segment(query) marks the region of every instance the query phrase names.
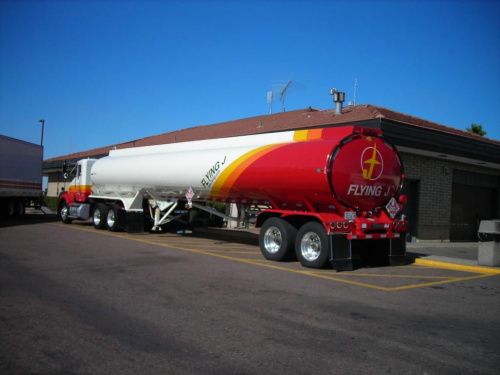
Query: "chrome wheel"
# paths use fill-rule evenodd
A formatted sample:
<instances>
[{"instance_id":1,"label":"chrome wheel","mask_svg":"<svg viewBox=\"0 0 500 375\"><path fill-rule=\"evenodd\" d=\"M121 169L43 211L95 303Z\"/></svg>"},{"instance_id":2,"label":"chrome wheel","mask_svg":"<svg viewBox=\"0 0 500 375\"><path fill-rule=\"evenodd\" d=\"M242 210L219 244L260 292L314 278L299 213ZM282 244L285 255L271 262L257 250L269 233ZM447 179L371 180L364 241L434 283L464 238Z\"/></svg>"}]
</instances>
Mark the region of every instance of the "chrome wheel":
<instances>
[{"instance_id":1,"label":"chrome wheel","mask_svg":"<svg viewBox=\"0 0 500 375\"><path fill-rule=\"evenodd\" d=\"M112 230L115 228L116 218L114 209L110 209L108 212L107 219L107 225L108 229Z\"/></svg>"},{"instance_id":2,"label":"chrome wheel","mask_svg":"<svg viewBox=\"0 0 500 375\"><path fill-rule=\"evenodd\" d=\"M329 239L325 228L323 224L319 222L308 222L303 225L298 232L295 248L297 257L300 263L305 267L315 268L318 269L327 267L329 264L329 258L330 252Z\"/></svg>"},{"instance_id":3,"label":"chrome wheel","mask_svg":"<svg viewBox=\"0 0 500 375\"><path fill-rule=\"evenodd\" d=\"M93 224L95 229L97 229L101 230L106 229L106 222L108 211L109 209L107 205L102 203L98 203L95 207L92 217Z\"/></svg>"},{"instance_id":4,"label":"chrome wheel","mask_svg":"<svg viewBox=\"0 0 500 375\"><path fill-rule=\"evenodd\" d=\"M271 226L265 231L264 238L264 246L267 252L271 254L276 254L280 249L282 245L282 235L280 231L277 227Z\"/></svg>"},{"instance_id":5,"label":"chrome wheel","mask_svg":"<svg viewBox=\"0 0 500 375\"><path fill-rule=\"evenodd\" d=\"M63 202L59 212L60 214L61 221L65 224L69 224L73 221L72 220L69 216L69 208L67 203L65 202Z\"/></svg>"},{"instance_id":6,"label":"chrome wheel","mask_svg":"<svg viewBox=\"0 0 500 375\"><path fill-rule=\"evenodd\" d=\"M69 211L67 205L64 204L61 209L60 213L62 221L66 221L67 220L69 215Z\"/></svg>"},{"instance_id":7,"label":"chrome wheel","mask_svg":"<svg viewBox=\"0 0 500 375\"><path fill-rule=\"evenodd\" d=\"M300 244L300 251L303 258L308 261L315 261L320 256L321 252L321 240L317 234L313 232L307 232L302 238Z\"/></svg>"},{"instance_id":8,"label":"chrome wheel","mask_svg":"<svg viewBox=\"0 0 500 375\"><path fill-rule=\"evenodd\" d=\"M98 208L97 207L94 211L93 218L93 223L95 227L100 227L102 220L102 214L100 209Z\"/></svg>"},{"instance_id":9,"label":"chrome wheel","mask_svg":"<svg viewBox=\"0 0 500 375\"><path fill-rule=\"evenodd\" d=\"M297 232L296 228L286 221L281 218L275 217L270 217L263 223L259 237L259 247L264 257L269 260L280 261L292 260L295 258L294 245Z\"/></svg>"}]
</instances>

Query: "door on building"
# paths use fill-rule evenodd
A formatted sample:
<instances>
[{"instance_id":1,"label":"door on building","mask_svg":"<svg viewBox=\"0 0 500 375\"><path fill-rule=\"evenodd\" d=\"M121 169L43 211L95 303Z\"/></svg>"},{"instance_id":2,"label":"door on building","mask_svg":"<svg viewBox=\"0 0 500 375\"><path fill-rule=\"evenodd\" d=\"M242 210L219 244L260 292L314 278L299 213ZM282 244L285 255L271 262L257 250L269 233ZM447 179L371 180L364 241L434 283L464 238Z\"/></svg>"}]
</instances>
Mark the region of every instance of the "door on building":
<instances>
[{"instance_id":1,"label":"door on building","mask_svg":"<svg viewBox=\"0 0 500 375\"><path fill-rule=\"evenodd\" d=\"M407 196L408 200L407 204L404 205L403 210L403 214L408 222L409 226L406 239L407 242L416 242L417 237L418 219L418 197L419 181L417 180L405 179L401 193Z\"/></svg>"},{"instance_id":2,"label":"door on building","mask_svg":"<svg viewBox=\"0 0 500 375\"><path fill-rule=\"evenodd\" d=\"M463 171L453 170L453 176L450 229L450 241L455 242L477 242L477 231L481 220L490 220L494 218L498 215L498 197L499 193L497 176L487 175Z\"/></svg>"}]
</instances>

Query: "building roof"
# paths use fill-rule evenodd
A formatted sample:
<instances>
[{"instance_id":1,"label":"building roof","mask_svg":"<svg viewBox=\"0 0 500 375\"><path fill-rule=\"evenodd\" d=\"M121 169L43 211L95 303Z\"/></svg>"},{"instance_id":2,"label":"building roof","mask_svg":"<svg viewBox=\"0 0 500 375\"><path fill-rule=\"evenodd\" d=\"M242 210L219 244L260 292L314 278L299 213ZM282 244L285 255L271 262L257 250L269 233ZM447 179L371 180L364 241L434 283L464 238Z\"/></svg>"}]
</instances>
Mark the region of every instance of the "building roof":
<instances>
[{"instance_id":1,"label":"building roof","mask_svg":"<svg viewBox=\"0 0 500 375\"><path fill-rule=\"evenodd\" d=\"M94 149L61 156L45 160L46 163L56 162L66 160L77 160L92 157L100 157L108 154L111 149L119 149L208 139L229 137L316 127L346 125L344 124L363 123L380 124L384 121L397 123L399 127L407 127L414 130L418 128L471 140L492 146L500 146L500 141L491 139L470 133L466 131L439 124L423 119L405 114L382 107L367 104L363 105L350 106L343 108L341 115L336 115L334 110L320 110L311 108L247 118L209 125L198 126L147 137Z\"/></svg>"}]
</instances>

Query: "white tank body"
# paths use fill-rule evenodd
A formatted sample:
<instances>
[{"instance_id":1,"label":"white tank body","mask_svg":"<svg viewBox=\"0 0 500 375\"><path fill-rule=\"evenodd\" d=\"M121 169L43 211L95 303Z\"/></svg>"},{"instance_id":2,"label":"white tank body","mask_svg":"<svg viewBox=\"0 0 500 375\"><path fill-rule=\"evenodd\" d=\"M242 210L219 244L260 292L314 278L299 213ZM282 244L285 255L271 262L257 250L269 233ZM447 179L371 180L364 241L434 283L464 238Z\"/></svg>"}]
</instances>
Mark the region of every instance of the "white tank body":
<instances>
[{"instance_id":1,"label":"white tank body","mask_svg":"<svg viewBox=\"0 0 500 375\"><path fill-rule=\"evenodd\" d=\"M266 146L294 142L294 131L285 132L187 142L115 150L111 150L109 156L96 161L91 170L93 196L131 196L141 189L145 189L165 197L172 197L183 198L190 186L195 191L195 199L206 199L210 197L213 184L222 171L242 156Z\"/></svg>"},{"instance_id":2,"label":"white tank body","mask_svg":"<svg viewBox=\"0 0 500 375\"><path fill-rule=\"evenodd\" d=\"M170 192L173 196L182 195L190 186L196 193L205 195L209 193L213 182L223 169L239 156L252 149L240 147L236 149L187 151L181 152L113 157L108 157L98 160L93 167L91 175L93 186L93 192L97 194L108 194L115 191L123 193L128 192L133 193L143 188L152 189L159 192Z\"/></svg>"}]
</instances>

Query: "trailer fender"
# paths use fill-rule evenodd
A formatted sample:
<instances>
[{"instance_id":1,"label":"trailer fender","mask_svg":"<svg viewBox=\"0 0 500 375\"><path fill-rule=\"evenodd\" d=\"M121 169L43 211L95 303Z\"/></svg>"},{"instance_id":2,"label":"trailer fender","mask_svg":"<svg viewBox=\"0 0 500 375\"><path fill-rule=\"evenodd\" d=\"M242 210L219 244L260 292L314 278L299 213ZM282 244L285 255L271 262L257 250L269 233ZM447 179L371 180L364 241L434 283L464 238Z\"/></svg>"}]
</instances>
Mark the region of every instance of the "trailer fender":
<instances>
[{"instance_id":1,"label":"trailer fender","mask_svg":"<svg viewBox=\"0 0 500 375\"><path fill-rule=\"evenodd\" d=\"M300 211L282 210L268 209L258 215L255 224L256 228L262 227L267 220L273 217L278 217L288 222L297 229L298 229L306 223L309 222L317 222L322 224L329 235L330 231L331 222L344 221L343 217L339 215L330 213L323 213Z\"/></svg>"}]
</instances>

